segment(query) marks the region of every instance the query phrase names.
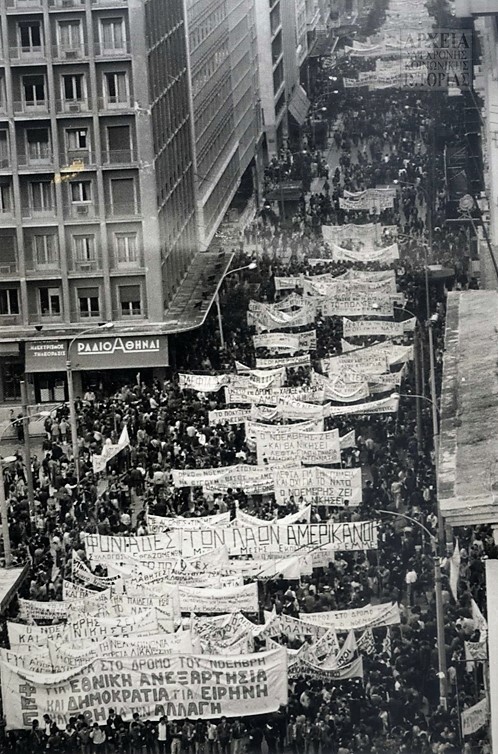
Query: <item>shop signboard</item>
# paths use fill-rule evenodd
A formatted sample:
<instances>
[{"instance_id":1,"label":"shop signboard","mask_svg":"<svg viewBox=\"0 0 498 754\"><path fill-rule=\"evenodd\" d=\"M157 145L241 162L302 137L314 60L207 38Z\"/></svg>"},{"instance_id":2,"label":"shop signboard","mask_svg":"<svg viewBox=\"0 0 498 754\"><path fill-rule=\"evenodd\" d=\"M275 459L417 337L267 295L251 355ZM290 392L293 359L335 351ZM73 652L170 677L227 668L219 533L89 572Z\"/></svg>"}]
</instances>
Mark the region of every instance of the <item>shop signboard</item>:
<instances>
[{"instance_id":1,"label":"shop signboard","mask_svg":"<svg viewBox=\"0 0 498 754\"><path fill-rule=\"evenodd\" d=\"M114 335L110 336L87 338L76 338L71 348L71 358L73 369L84 370L123 368L134 368L163 367L169 365L168 352L168 338L164 335Z\"/></svg>"},{"instance_id":2,"label":"shop signboard","mask_svg":"<svg viewBox=\"0 0 498 754\"><path fill-rule=\"evenodd\" d=\"M59 372L66 370L67 350L67 346L66 341L62 339L46 340L41 340L27 341L25 351L25 372L30 373Z\"/></svg>"}]
</instances>

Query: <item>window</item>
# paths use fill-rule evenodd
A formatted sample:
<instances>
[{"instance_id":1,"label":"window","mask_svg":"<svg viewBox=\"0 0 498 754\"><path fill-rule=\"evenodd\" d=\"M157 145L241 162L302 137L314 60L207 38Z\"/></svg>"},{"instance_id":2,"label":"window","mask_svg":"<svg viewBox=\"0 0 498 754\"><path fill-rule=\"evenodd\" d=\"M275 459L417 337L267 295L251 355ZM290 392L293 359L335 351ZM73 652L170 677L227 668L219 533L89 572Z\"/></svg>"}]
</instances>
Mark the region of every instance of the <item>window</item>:
<instances>
[{"instance_id":1,"label":"window","mask_svg":"<svg viewBox=\"0 0 498 754\"><path fill-rule=\"evenodd\" d=\"M8 315L19 314L19 297L18 290L14 288L7 288L3 289L0 289L0 315Z\"/></svg>"},{"instance_id":2,"label":"window","mask_svg":"<svg viewBox=\"0 0 498 754\"><path fill-rule=\"evenodd\" d=\"M121 266L131 265L135 266L139 260L138 252L137 235L136 233L120 233L114 233L114 245L117 264Z\"/></svg>"},{"instance_id":3,"label":"window","mask_svg":"<svg viewBox=\"0 0 498 754\"><path fill-rule=\"evenodd\" d=\"M11 188L10 183L0 183L0 213L8 213L12 212L12 201ZM0 264L1 267L1 261Z\"/></svg>"},{"instance_id":4,"label":"window","mask_svg":"<svg viewBox=\"0 0 498 754\"><path fill-rule=\"evenodd\" d=\"M95 247L95 237L92 235L78 235L73 237L73 243L75 255L75 261L79 263L90 262L96 260Z\"/></svg>"},{"instance_id":5,"label":"window","mask_svg":"<svg viewBox=\"0 0 498 754\"><path fill-rule=\"evenodd\" d=\"M119 107L129 103L128 77L126 72L110 72L105 74L105 100L107 106L115 106Z\"/></svg>"},{"instance_id":6,"label":"window","mask_svg":"<svg viewBox=\"0 0 498 754\"><path fill-rule=\"evenodd\" d=\"M83 74L70 74L62 76L62 96L65 101L81 101L86 99L86 82Z\"/></svg>"},{"instance_id":7,"label":"window","mask_svg":"<svg viewBox=\"0 0 498 754\"><path fill-rule=\"evenodd\" d=\"M140 285L127 285L119 287L119 295L120 309L122 316L140 316L142 313Z\"/></svg>"},{"instance_id":8,"label":"window","mask_svg":"<svg viewBox=\"0 0 498 754\"><path fill-rule=\"evenodd\" d=\"M38 21L28 21L18 23L18 35L19 45L24 52L37 51L41 49L42 43L41 23Z\"/></svg>"},{"instance_id":9,"label":"window","mask_svg":"<svg viewBox=\"0 0 498 754\"><path fill-rule=\"evenodd\" d=\"M34 76L24 76L22 80L23 88L23 97L25 106L31 108L38 108L46 106L45 85L44 75L36 75Z\"/></svg>"},{"instance_id":10,"label":"window","mask_svg":"<svg viewBox=\"0 0 498 754\"><path fill-rule=\"evenodd\" d=\"M30 194L30 209L39 212L48 212L53 210L53 202L52 183L49 181L32 181L29 186Z\"/></svg>"},{"instance_id":11,"label":"window","mask_svg":"<svg viewBox=\"0 0 498 754\"><path fill-rule=\"evenodd\" d=\"M114 214L132 214L136 211L135 192L135 182L133 178L124 178L120 179L111 179L111 194L112 210Z\"/></svg>"},{"instance_id":12,"label":"window","mask_svg":"<svg viewBox=\"0 0 498 754\"><path fill-rule=\"evenodd\" d=\"M8 167L10 163L9 140L8 136L8 132L5 128L0 131L0 167Z\"/></svg>"},{"instance_id":13,"label":"window","mask_svg":"<svg viewBox=\"0 0 498 754\"><path fill-rule=\"evenodd\" d=\"M82 33L81 24L79 20L58 21L58 43L61 50L68 51L79 51L82 44Z\"/></svg>"},{"instance_id":14,"label":"window","mask_svg":"<svg viewBox=\"0 0 498 754\"><path fill-rule=\"evenodd\" d=\"M34 235L32 240L33 248L33 255L36 268L57 268L58 264L58 256L55 235L43 234L45 235Z\"/></svg>"},{"instance_id":15,"label":"window","mask_svg":"<svg viewBox=\"0 0 498 754\"><path fill-rule=\"evenodd\" d=\"M39 289L39 301L40 313L42 317L49 317L60 316L61 310L60 292L58 288L50 288L44 287Z\"/></svg>"},{"instance_id":16,"label":"window","mask_svg":"<svg viewBox=\"0 0 498 754\"><path fill-rule=\"evenodd\" d=\"M82 288L77 290L78 304L80 317L100 317L99 294L99 288Z\"/></svg>"},{"instance_id":17,"label":"window","mask_svg":"<svg viewBox=\"0 0 498 754\"><path fill-rule=\"evenodd\" d=\"M130 125L123 125L107 126L108 160L108 162L129 162L132 158L130 146L131 140Z\"/></svg>"},{"instance_id":18,"label":"window","mask_svg":"<svg viewBox=\"0 0 498 754\"><path fill-rule=\"evenodd\" d=\"M87 127L82 129L66 129L66 143L68 151L84 151L88 150L88 131Z\"/></svg>"},{"instance_id":19,"label":"window","mask_svg":"<svg viewBox=\"0 0 498 754\"><path fill-rule=\"evenodd\" d=\"M70 183L70 187L71 199L72 203L90 203L92 200L91 181L74 181Z\"/></svg>"},{"instance_id":20,"label":"window","mask_svg":"<svg viewBox=\"0 0 498 754\"><path fill-rule=\"evenodd\" d=\"M102 19L100 23L100 32L101 50L103 53L115 51L126 51L126 46L125 29L123 17L119 17L115 18L110 18Z\"/></svg>"},{"instance_id":21,"label":"window","mask_svg":"<svg viewBox=\"0 0 498 754\"><path fill-rule=\"evenodd\" d=\"M29 160L33 162L51 162L51 155L49 135L48 129L44 128L36 128L34 129L27 129L26 133L27 149Z\"/></svg>"}]
</instances>

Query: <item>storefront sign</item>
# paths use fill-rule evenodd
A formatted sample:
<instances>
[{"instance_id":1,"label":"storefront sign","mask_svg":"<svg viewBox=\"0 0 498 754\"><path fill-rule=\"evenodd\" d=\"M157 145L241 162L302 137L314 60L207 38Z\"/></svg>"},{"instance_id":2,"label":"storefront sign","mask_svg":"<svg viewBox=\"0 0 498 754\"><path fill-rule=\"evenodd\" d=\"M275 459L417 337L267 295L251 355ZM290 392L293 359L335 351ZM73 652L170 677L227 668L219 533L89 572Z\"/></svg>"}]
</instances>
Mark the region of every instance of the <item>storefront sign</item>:
<instances>
[{"instance_id":1,"label":"storefront sign","mask_svg":"<svg viewBox=\"0 0 498 754\"><path fill-rule=\"evenodd\" d=\"M149 336L113 336L93 338L77 338L71 348L71 358L73 362L73 369L130 368L163 367L169 365L168 352L168 340L166 335Z\"/></svg>"},{"instance_id":2,"label":"storefront sign","mask_svg":"<svg viewBox=\"0 0 498 754\"><path fill-rule=\"evenodd\" d=\"M65 371L66 367L67 353L67 348L65 340L38 340L26 343L25 356L25 369L27 373Z\"/></svg>"}]
</instances>

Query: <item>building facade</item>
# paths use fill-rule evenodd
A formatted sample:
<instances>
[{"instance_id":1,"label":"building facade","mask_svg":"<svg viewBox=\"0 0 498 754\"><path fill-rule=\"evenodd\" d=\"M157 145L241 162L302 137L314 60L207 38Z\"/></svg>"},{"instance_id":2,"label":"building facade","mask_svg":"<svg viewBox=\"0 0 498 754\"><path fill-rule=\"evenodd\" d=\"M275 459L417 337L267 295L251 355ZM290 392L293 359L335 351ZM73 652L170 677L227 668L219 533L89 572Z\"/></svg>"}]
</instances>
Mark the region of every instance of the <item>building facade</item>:
<instances>
[{"instance_id":1,"label":"building facade","mask_svg":"<svg viewBox=\"0 0 498 754\"><path fill-rule=\"evenodd\" d=\"M72 337L103 322L114 321L117 335L139 333L146 338L163 319L165 310L189 267L197 247L195 213L194 173L184 0L163 0L4 0L0 10L0 402L19 400L19 379L26 369L32 401L63 399L66 394L63 371L65 359L32 360L36 347L52 341L62 343L60 357ZM164 365L163 354L146 361L151 367ZM117 358L109 367L124 368L127 360Z\"/></svg>"},{"instance_id":2,"label":"building facade","mask_svg":"<svg viewBox=\"0 0 498 754\"><path fill-rule=\"evenodd\" d=\"M186 0L187 12L187 43L189 56L193 134L199 242L202 250L208 248L247 170L254 166L262 129L258 91L257 69L258 65L254 0Z\"/></svg>"}]
</instances>

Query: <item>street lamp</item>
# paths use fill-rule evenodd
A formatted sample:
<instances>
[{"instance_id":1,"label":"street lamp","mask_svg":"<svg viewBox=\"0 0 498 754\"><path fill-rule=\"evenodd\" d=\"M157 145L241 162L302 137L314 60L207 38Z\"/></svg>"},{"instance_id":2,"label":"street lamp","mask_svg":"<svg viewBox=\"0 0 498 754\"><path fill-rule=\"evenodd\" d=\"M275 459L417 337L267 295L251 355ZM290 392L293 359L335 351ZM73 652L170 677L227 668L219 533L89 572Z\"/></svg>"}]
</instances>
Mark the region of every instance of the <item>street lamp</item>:
<instances>
[{"instance_id":1,"label":"street lamp","mask_svg":"<svg viewBox=\"0 0 498 754\"><path fill-rule=\"evenodd\" d=\"M441 557L438 551L438 540L425 526L415 519L405 514L379 509L377 509L376 513L402 518L419 527L429 537L432 547L432 551L434 566L435 598L436 598L436 629L438 660L438 670L440 704L445 710L447 707L447 671L445 639L441 571Z\"/></svg>"},{"instance_id":2,"label":"street lamp","mask_svg":"<svg viewBox=\"0 0 498 754\"><path fill-rule=\"evenodd\" d=\"M68 396L70 419L72 450L74 459L77 484L77 489L79 489L80 480L78 434L77 429L77 421L74 397L74 388L72 367L71 360L71 349L75 341L82 336L101 330L109 330L115 326L112 322L97 324L78 333L70 340L67 350L66 372L68 391Z\"/></svg>"},{"instance_id":3,"label":"street lamp","mask_svg":"<svg viewBox=\"0 0 498 754\"><path fill-rule=\"evenodd\" d=\"M255 270L257 266L257 261L253 261L248 264L231 270L227 270L221 279L216 292L215 302L216 302L218 322L220 341L220 346L223 350L225 346L222 318L219 295L219 291L226 277L232 274L245 270Z\"/></svg>"}]
</instances>

